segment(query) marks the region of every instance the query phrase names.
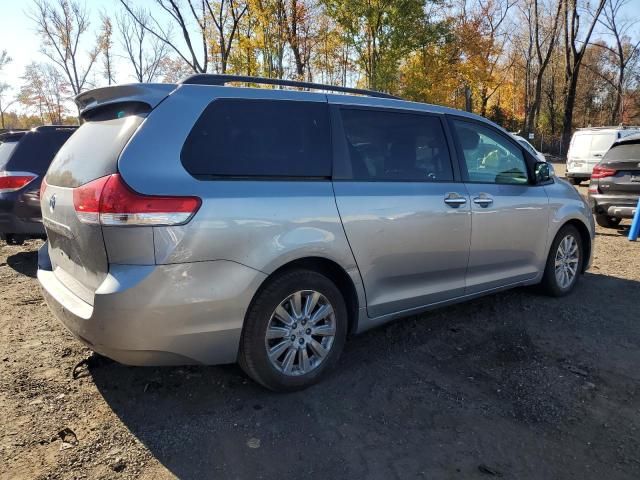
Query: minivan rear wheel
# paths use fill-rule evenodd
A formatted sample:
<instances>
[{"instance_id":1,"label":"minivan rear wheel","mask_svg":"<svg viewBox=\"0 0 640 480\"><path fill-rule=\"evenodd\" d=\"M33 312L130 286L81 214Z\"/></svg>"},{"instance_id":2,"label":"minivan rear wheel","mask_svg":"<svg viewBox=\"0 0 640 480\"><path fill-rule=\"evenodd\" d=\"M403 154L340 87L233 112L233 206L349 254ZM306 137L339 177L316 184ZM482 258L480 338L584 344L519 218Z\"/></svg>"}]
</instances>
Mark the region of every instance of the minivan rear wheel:
<instances>
[{"instance_id":1,"label":"minivan rear wheel","mask_svg":"<svg viewBox=\"0 0 640 480\"><path fill-rule=\"evenodd\" d=\"M581 236L577 229L571 225L566 225L559 230L555 237L550 249L541 285L547 294L558 297L563 296L572 291L579 279L581 273L584 260L584 251Z\"/></svg>"},{"instance_id":2,"label":"minivan rear wheel","mask_svg":"<svg viewBox=\"0 0 640 480\"><path fill-rule=\"evenodd\" d=\"M571 177L570 176L570 181L573 185L578 186L581 184L582 180L581 178Z\"/></svg>"},{"instance_id":3,"label":"minivan rear wheel","mask_svg":"<svg viewBox=\"0 0 640 480\"><path fill-rule=\"evenodd\" d=\"M315 383L336 364L345 343L348 322L346 304L340 291L330 279L319 273L307 270L294 270L283 273L272 279L260 290L250 306L245 319L239 354L239 364L250 377L267 388L277 391L291 391L305 388Z\"/></svg>"},{"instance_id":4,"label":"minivan rear wheel","mask_svg":"<svg viewBox=\"0 0 640 480\"><path fill-rule=\"evenodd\" d=\"M596 223L600 226L604 228L617 228L621 222L621 218L604 215L595 215Z\"/></svg>"}]
</instances>

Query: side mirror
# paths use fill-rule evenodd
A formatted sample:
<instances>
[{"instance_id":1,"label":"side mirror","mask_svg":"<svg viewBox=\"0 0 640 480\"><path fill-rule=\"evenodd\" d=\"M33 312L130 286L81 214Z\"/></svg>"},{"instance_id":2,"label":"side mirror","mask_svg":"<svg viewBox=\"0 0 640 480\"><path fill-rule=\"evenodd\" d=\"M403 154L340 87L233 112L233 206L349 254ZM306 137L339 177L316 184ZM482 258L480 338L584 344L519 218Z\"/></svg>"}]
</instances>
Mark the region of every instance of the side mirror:
<instances>
[{"instance_id":1,"label":"side mirror","mask_svg":"<svg viewBox=\"0 0 640 480\"><path fill-rule=\"evenodd\" d=\"M550 180L553 174L553 167L549 163L545 162L536 162L534 169L535 175L535 180L536 184L539 184L547 182Z\"/></svg>"}]
</instances>

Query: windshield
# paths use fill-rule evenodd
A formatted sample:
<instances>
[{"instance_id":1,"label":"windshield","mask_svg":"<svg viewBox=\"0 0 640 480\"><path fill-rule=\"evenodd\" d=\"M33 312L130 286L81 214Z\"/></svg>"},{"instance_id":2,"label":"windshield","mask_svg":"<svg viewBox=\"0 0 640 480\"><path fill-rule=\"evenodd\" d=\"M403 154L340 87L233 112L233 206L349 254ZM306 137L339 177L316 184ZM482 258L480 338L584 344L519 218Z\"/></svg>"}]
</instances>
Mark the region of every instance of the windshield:
<instances>
[{"instance_id":1,"label":"windshield","mask_svg":"<svg viewBox=\"0 0 640 480\"><path fill-rule=\"evenodd\" d=\"M526 139L522 138L517 138L518 142L531 154L534 156L537 156L537 152L535 149Z\"/></svg>"},{"instance_id":2,"label":"windshield","mask_svg":"<svg viewBox=\"0 0 640 480\"><path fill-rule=\"evenodd\" d=\"M18 142L4 142L0 144L0 171L4 170L10 158L12 153L16 146L17 146Z\"/></svg>"}]
</instances>

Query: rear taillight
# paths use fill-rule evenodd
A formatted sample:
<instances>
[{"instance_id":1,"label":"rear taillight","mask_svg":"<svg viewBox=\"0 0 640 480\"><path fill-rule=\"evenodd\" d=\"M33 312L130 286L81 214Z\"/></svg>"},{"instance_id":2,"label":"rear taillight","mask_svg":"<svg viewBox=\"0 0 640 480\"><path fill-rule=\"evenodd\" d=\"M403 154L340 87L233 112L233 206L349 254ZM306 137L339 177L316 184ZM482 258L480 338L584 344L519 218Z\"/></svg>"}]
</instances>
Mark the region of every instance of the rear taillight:
<instances>
[{"instance_id":1,"label":"rear taillight","mask_svg":"<svg viewBox=\"0 0 640 480\"><path fill-rule=\"evenodd\" d=\"M33 181L38 176L34 174L26 172L10 172L2 171L0 174L0 193L7 193L16 191L21 189Z\"/></svg>"},{"instance_id":2,"label":"rear taillight","mask_svg":"<svg viewBox=\"0 0 640 480\"><path fill-rule=\"evenodd\" d=\"M617 173L617 170L602 166L603 165L598 164L594 168L592 172L591 177L596 179L608 177L613 176Z\"/></svg>"},{"instance_id":3,"label":"rear taillight","mask_svg":"<svg viewBox=\"0 0 640 480\"><path fill-rule=\"evenodd\" d=\"M80 221L86 223L109 225L166 226L186 223L197 211L201 204L201 199L197 197L169 196L157 196L143 195L133 191L124 182L118 173L92 181L74 189L73 196L75 210Z\"/></svg>"},{"instance_id":4,"label":"rear taillight","mask_svg":"<svg viewBox=\"0 0 640 480\"><path fill-rule=\"evenodd\" d=\"M44 178L43 177L40 187L39 194L39 198L43 198L47 187L47 184Z\"/></svg>"}]
</instances>

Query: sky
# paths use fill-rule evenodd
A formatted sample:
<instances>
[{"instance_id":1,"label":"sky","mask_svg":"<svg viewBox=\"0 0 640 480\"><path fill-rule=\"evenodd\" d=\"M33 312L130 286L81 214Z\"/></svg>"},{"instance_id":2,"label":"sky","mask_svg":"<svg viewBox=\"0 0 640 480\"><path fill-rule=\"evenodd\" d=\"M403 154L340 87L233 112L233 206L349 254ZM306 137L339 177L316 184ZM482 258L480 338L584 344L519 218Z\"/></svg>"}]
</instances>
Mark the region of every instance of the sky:
<instances>
[{"instance_id":1,"label":"sky","mask_svg":"<svg viewBox=\"0 0 640 480\"><path fill-rule=\"evenodd\" d=\"M8 83L14 90L8 94L9 98L17 93L21 80L26 65L34 61L47 61L46 57L40 52L40 39L36 33L33 22L28 16L26 12L33 8L32 0L0 0L0 51L6 49L13 60L2 72L0 82ZM121 8L119 0L81 0L91 15L91 32L84 35L87 42L85 51L93 47L101 11L111 15ZM121 58L123 53L118 44L117 32L114 32L116 60L115 70L117 83L126 83L134 81L130 68L125 61ZM629 0L623 13L626 17L638 19L636 30L636 35L640 35L640 0ZM156 15L159 7L154 6L154 0L131 0L132 5L151 8ZM99 76L102 69L101 64L93 69L93 75ZM95 83L102 83L102 78L97 78Z\"/></svg>"},{"instance_id":2,"label":"sky","mask_svg":"<svg viewBox=\"0 0 640 480\"><path fill-rule=\"evenodd\" d=\"M33 7L33 0L0 0L0 51L7 50L13 61L2 70L0 77L0 82L8 83L14 89L6 96L10 97L17 94L26 65L32 62L48 62L47 57L42 54L40 50L41 41L36 32L33 20L29 18L27 14ZM120 83L127 83L135 81L131 70L126 61L121 58L124 54L119 44L113 13L121 8L119 0L80 0L90 14L90 32L84 33L85 52L95 46L95 40L100 23L100 12L105 12L113 17L114 29L114 49L116 56L115 62L116 80ZM153 6L153 0L133 0L133 5L149 7ZM99 64L92 69L92 75L100 76L103 67ZM98 78L97 83L103 83L102 78Z\"/></svg>"}]
</instances>

